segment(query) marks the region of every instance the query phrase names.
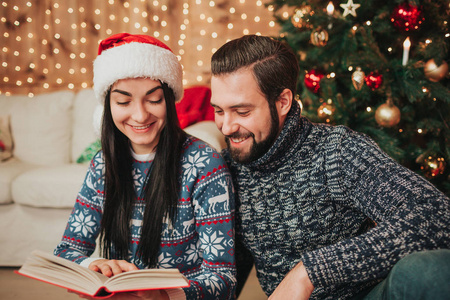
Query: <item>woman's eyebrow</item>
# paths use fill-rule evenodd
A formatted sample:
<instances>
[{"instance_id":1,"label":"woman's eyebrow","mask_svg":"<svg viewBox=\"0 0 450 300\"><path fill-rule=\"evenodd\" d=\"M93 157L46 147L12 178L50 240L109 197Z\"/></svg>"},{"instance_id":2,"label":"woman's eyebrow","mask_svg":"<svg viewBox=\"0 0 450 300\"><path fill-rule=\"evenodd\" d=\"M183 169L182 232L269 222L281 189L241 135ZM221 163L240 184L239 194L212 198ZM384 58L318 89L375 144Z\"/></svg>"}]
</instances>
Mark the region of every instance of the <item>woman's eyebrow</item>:
<instances>
[{"instance_id":1,"label":"woman's eyebrow","mask_svg":"<svg viewBox=\"0 0 450 300\"><path fill-rule=\"evenodd\" d=\"M122 94L126 96L131 96L131 93L121 90L117 89L115 89L111 91L111 93L116 92Z\"/></svg>"},{"instance_id":2,"label":"woman's eyebrow","mask_svg":"<svg viewBox=\"0 0 450 300\"><path fill-rule=\"evenodd\" d=\"M146 95L152 94L154 92L159 89L162 89L162 86L157 86L153 88L146 92Z\"/></svg>"},{"instance_id":3,"label":"woman's eyebrow","mask_svg":"<svg viewBox=\"0 0 450 300\"><path fill-rule=\"evenodd\" d=\"M126 91L124 91L119 89L115 89L111 91L112 92L110 93L115 92L122 94L126 96L132 96L132 94ZM159 89L162 89L162 86L157 86L153 88L146 92L146 95L152 94L154 92Z\"/></svg>"}]
</instances>

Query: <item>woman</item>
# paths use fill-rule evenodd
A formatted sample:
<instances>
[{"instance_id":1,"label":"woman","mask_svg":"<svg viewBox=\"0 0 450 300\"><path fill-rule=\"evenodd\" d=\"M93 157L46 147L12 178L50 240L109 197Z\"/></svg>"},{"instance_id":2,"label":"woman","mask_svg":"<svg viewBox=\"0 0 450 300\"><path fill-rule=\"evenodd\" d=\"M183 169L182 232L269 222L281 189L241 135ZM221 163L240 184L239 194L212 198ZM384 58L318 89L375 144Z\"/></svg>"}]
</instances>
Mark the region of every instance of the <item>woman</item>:
<instances>
[{"instance_id":1,"label":"woman","mask_svg":"<svg viewBox=\"0 0 450 300\"><path fill-rule=\"evenodd\" d=\"M148 36L124 34L114 35L101 42L98 56L94 62L94 91L98 99L104 103L101 125L101 137L102 149L92 160L83 185L79 193L62 240L55 250L54 254L71 260L107 276L142 268L178 268L190 281L190 288L152 291L119 295L120 299L185 299L233 299L235 286L234 235L233 227L234 205L230 174L223 160L217 152L205 143L187 134L179 127L175 104L183 95L181 66L176 57L167 46L158 40ZM90 258L95 248L99 236L101 258Z\"/></svg>"}]
</instances>

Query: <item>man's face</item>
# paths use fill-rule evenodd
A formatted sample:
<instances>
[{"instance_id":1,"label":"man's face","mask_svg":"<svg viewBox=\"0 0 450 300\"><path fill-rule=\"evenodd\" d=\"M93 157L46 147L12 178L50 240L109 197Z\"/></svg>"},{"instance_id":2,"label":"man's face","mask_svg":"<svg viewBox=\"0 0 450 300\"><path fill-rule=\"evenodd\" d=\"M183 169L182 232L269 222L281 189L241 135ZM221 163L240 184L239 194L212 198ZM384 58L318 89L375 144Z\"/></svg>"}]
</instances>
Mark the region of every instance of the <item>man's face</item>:
<instances>
[{"instance_id":1,"label":"man's face","mask_svg":"<svg viewBox=\"0 0 450 300\"><path fill-rule=\"evenodd\" d=\"M264 95L260 90L256 81L250 69L242 69L233 73L212 77L211 82L212 95L211 104L215 110L215 121L218 128L226 138L227 145L234 160L241 163L247 163L255 160L259 158L267 152L277 138L280 128L279 120L277 112L272 118L269 104ZM272 110L276 110L275 106Z\"/></svg>"}]
</instances>

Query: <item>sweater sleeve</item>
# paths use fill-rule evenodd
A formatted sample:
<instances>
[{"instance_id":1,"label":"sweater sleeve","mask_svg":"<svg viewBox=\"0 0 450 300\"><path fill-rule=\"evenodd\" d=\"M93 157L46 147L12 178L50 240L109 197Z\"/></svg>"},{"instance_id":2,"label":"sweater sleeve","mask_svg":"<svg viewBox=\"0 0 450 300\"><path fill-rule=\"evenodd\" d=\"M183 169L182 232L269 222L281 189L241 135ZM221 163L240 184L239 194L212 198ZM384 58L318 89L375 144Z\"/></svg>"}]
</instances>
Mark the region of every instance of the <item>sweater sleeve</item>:
<instances>
[{"instance_id":1,"label":"sweater sleeve","mask_svg":"<svg viewBox=\"0 0 450 300\"><path fill-rule=\"evenodd\" d=\"M54 251L54 255L62 257L80 264L94 252L96 244L96 239L99 233L100 227L100 222L102 215L102 207L101 202L103 198L99 190L98 185L101 181L102 167L101 158L98 153L92 160L89 167L84 181L78 194L60 243L59 243Z\"/></svg>"},{"instance_id":2,"label":"sweater sleeve","mask_svg":"<svg viewBox=\"0 0 450 300\"><path fill-rule=\"evenodd\" d=\"M236 276L234 236L234 189L229 171L221 156L214 151L208 154L209 159L204 159L200 151L191 153L184 163L185 173L189 176L196 174L195 183L191 192L192 201L194 208L196 232L199 238L199 247L201 251L202 262L198 271L187 275L190 282L190 287L185 289L187 299L234 299ZM190 161L197 166L196 171L189 167ZM184 181L190 181L186 176Z\"/></svg>"},{"instance_id":3,"label":"sweater sleeve","mask_svg":"<svg viewBox=\"0 0 450 300\"><path fill-rule=\"evenodd\" d=\"M323 288L350 283L355 283L384 278L399 259L415 251L450 247L450 207L448 198L427 181L415 173L397 163L380 149L375 143L363 135L351 132L340 136L339 143L329 143L335 146L327 152L327 174L339 175L337 181L329 178L329 190L336 201L341 201L361 212L376 222L376 227L363 234L304 254L302 259L314 286Z\"/></svg>"}]
</instances>

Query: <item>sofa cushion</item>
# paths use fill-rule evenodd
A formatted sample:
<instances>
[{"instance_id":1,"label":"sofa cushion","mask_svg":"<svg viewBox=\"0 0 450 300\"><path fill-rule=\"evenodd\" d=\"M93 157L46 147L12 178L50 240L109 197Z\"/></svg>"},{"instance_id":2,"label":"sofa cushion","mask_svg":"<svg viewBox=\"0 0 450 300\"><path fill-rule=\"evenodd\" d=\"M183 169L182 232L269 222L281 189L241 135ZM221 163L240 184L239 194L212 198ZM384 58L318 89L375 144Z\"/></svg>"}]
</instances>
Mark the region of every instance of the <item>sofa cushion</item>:
<instances>
[{"instance_id":1,"label":"sofa cushion","mask_svg":"<svg viewBox=\"0 0 450 300\"><path fill-rule=\"evenodd\" d=\"M25 163L20 161L15 158L13 158L5 162L0 163L0 204L5 204L13 202L12 197L11 189L13 180L18 176L23 173L38 167L38 166Z\"/></svg>"},{"instance_id":2,"label":"sofa cushion","mask_svg":"<svg viewBox=\"0 0 450 300\"><path fill-rule=\"evenodd\" d=\"M0 111L11 115L11 130L14 142L14 148L13 155L20 160L34 164L45 165L61 164L70 162L70 152L72 117L72 104L74 93L70 91L64 91L44 94L30 98L26 96L8 96L0 95Z\"/></svg>"},{"instance_id":3,"label":"sofa cushion","mask_svg":"<svg viewBox=\"0 0 450 300\"><path fill-rule=\"evenodd\" d=\"M0 162L5 161L11 158L12 156L13 146L13 142L10 127L10 116L8 115L0 115Z\"/></svg>"},{"instance_id":4,"label":"sofa cushion","mask_svg":"<svg viewBox=\"0 0 450 300\"><path fill-rule=\"evenodd\" d=\"M210 145L215 148L219 152L226 147L225 139L223 135L217 127L214 121L202 121L189 126L184 129L185 132L202 140Z\"/></svg>"},{"instance_id":5,"label":"sofa cushion","mask_svg":"<svg viewBox=\"0 0 450 300\"><path fill-rule=\"evenodd\" d=\"M94 95L93 89L85 89L77 93L74 100L73 109L72 141L72 148L71 161L75 163L89 145L96 141L97 137L94 130L93 121L93 116L95 108L98 103Z\"/></svg>"},{"instance_id":6,"label":"sofa cushion","mask_svg":"<svg viewBox=\"0 0 450 300\"><path fill-rule=\"evenodd\" d=\"M86 174L88 168L86 165L74 164L65 164L63 165L48 167L42 167L23 173L16 178L12 185L12 196L15 203L37 207L69 208L73 206Z\"/></svg>"}]
</instances>

